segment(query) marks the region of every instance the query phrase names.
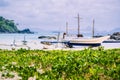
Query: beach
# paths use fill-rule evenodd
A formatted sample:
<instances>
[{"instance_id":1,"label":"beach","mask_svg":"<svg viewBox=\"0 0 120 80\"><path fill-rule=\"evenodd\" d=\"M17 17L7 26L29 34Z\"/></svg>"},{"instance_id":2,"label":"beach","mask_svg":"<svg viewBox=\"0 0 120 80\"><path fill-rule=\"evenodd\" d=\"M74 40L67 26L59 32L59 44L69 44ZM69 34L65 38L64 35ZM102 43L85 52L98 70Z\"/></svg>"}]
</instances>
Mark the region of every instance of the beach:
<instances>
[{"instance_id":1,"label":"beach","mask_svg":"<svg viewBox=\"0 0 120 80\"><path fill-rule=\"evenodd\" d=\"M22 48L24 49L35 50L37 49L42 50L42 49L55 50L55 49L57 50L61 49L62 50L80 50L90 47L88 46L74 46L73 48L69 48L64 45L65 44L58 43L51 45L49 45L41 44L41 41L47 40L45 39L38 39L38 37L42 35L47 35L45 34L1 34L0 37L0 49L15 50ZM120 43L101 43L101 47L102 46L106 49L120 48ZM26 41L26 43L23 42Z\"/></svg>"},{"instance_id":2,"label":"beach","mask_svg":"<svg viewBox=\"0 0 120 80\"><path fill-rule=\"evenodd\" d=\"M22 41L20 42L16 42L14 45L12 42L8 44L3 41L0 41L0 49L15 50L23 48L24 49L35 50L39 49L37 50L82 50L89 47L90 46L75 46L72 48L67 47L63 44L58 43L60 44L57 43L52 45L45 45L40 43L40 41L34 41L36 40L32 41L29 41L25 44L24 45ZM109 49L120 48L120 43L103 43L100 45L106 49ZM94 47L92 48L96 48L98 47Z\"/></svg>"},{"instance_id":3,"label":"beach","mask_svg":"<svg viewBox=\"0 0 120 80\"><path fill-rule=\"evenodd\" d=\"M63 43L56 43L52 45L46 45L41 43L41 41L43 41L46 39L40 39L36 38L40 35L36 34L26 35L22 34L18 35L20 34L9 34L9 37L8 35L4 35L0 36L0 49L2 49L1 52L0 57L1 55L0 62L1 60L0 69L0 80L16 80L20 79L25 80L35 80L40 79L45 80L58 79L58 78L63 80L68 79L74 80L77 79L97 79L104 80L109 79L107 80L114 79L119 79L119 64L120 60L119 60L120 43L101 43L101 47L78 46L73 46L73 48L66 47ZM114 72L110 73L112 72L110 71L116 71ZM115 49L115 48L119 48L119 49ZM70 77L73 76L72 78ZM51 77L52 75L52 79Z\"/></svg>"}]
</instances>

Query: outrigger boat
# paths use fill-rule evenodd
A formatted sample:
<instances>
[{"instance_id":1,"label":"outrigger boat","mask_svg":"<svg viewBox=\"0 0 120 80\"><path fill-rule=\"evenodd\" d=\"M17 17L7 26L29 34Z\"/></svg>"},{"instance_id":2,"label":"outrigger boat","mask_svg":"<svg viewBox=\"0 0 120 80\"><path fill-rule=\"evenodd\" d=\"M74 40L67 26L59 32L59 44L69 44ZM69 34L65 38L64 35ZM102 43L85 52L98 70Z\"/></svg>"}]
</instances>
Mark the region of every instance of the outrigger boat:
<instances>
[{"instance_id":1,"label":"outrigger boat","mask_svg":"<svg viewBox=\"0 0 120 80\"><path fill-rule=\"evenodd\" d=\"M41 41L42 44L46 44L49 45L59 43L65 44L67 46L71 48L74 46L92 46L93 47L100 46L102 42L110 38L110 36L103 36L105 37L93 38L80 38L82 37L76 38L72 38L68 40L69 39L65 39L61 41Z\"/></svg>"},{"instance_id":2,"label":"outrigger boat","mask_svg":"<svg viewBox=\"0 0 120 80\"><path fill-rule=\"evenodd\" d=\"M79 13L77 19L78 17L78 33L77 37L79 38L73 38L69 40L68 45L69 47L73 47L73 45L77 45L80 46L78 45L83 46L100 46L102 42L110 38L110 36L96 37L94 37L94 25L95 21L93 19L93 25L92 34L92 38L83 38L83 36L84 35L80 34L80 23L79 22L80 20ZM66 27L66 31L67 33L67 29Z\"/></svg>"},{"instance_id":3,"label":"outrigger boat","mask_svg":"<svg viewBox=\"0 0 120 80\"><path fill-rule=\"evenodd\" d=\"M94 46L92 47L96 46L100 46L102 42L110 38L110 36L96 37L94 37L94 19L93 22L93 29L92 34L93 32L92 38L83 38L83 36L84 35L80 34L80 23L79 22L80 20L79 13L77 19L78 17L78 31L77 38L72 38L70 37L66 38L66 37L68 34L68 23L66 23L66 33L63 34L63 38L62 41L56 40L58 41L52 41L54 42L50 41L42 41L42 43L46 44L51 43L49 44L56 43L63 43L69 47L71 48L75 45L78 46L76 45L81 46ZM58 38L59 40L59 37Z\"/></svg>"}]
</instances>

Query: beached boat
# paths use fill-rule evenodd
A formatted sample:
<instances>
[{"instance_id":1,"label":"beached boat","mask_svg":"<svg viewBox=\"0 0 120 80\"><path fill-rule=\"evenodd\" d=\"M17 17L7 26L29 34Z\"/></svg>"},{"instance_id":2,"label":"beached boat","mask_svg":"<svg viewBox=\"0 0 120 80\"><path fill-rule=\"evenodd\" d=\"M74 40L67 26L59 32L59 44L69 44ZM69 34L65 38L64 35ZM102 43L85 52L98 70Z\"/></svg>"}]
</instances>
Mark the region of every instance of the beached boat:
<instances>
[{"instance_id":1,"label":"beached boat","mask_svg":"<svg viewBox=\"0 0 120 80\"><path fill-rule=\"evenodd\" d=\"M80 33L80 20L79 13L77 18L78 20L78 31L77 38L73 38L72 36L69 36L68 31L68 23L66 23L66 31L67 32L63 33L63 37L60 41L59 37L60 39L60 33L58 33L57 41L41 41L42 44L45 44L50 45L54 43L60 43L64 44L69 47L71 48L72 47L75 45L82 46L100 46L102 42L108 39L109 38L111 37L109 36L102 36L104 37L98 36L94 36L94 25L95 21L93 19L93 26L92 35L93 33L92 38L85 38L84 39L83 34ZM75 35L74 37L76 37Z\"/></svg>"},{"instance_id":2,"label":"beached boat","mask_svg":"<svg viewBox=\"0 0 120 80\"><path fill-rule=\"evenodd\" d=\"M75 45L88 46L100 46L103 41L109 39L111 37L109 36L103 36L105 37L93 38L76 38L69 40L68 45L69 47L73 47Z\"/></svg>"},{"instance_id":3,"label":"beached boat","mask_svg":"<svg viewBox=\"0 0 120 80\"><path fill-rule=\"evenodd\" d=\"M95 22L93 18L93 25L92 34L92 38L83 38L83 37L80 33L80 26L79 19L80 21L79 13L77 19L78 17L78 36L77 37L79 38L73 38L67 41L70 41L67 43L68 47L73 47L73 45L87 46L100 46L103 41L108 39L109 37L110 39L110 36L106 36L102 37L98 36L100 37L94 37L94 24ZM80 37L80 35L81 35L81 36Z\"/></svg>"}]
</instances>

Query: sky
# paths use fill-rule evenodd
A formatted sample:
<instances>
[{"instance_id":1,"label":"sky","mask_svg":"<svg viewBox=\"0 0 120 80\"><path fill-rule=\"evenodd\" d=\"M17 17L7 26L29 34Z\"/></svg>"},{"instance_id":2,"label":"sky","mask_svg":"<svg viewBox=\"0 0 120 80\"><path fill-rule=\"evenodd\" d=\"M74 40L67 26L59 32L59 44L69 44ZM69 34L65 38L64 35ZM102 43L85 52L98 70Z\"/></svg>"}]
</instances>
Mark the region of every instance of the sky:
<instances>
[{"instance_id":1,"label":"sky","mask_svg":"<svg viewBox=\"0 0 120 80\"><path fill-rule=\"evenodd\" d=\"M7 19L14 20L15 24L19 24L18 27L20 29L29 28L32 30L40 31L42 30L51 31L58 30L65 31L66 27L66 22L68 22L69 32L74 31L76 32L77 30L77 15L79 14L81 19L80 20L80 28L81 32L91 32L92 28L92 24L93 18L95 21L95 30L98 31L104 32L113 30L114 29L120 28L120 0L0 0L0 16L2 16Z\"/></svg>"}]
</instances>

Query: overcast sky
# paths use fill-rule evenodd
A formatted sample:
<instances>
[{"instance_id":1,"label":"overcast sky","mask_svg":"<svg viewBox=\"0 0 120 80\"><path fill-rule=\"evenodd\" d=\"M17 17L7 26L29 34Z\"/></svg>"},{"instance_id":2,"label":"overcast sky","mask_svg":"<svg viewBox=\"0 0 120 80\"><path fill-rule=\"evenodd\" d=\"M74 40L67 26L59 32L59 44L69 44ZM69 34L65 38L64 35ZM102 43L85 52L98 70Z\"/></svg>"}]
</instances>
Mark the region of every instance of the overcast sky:
<instances>
[{"instance_id":1,"label":"overcast sky","mask_svg":"<svg viewBox=\"0 0 120 80\"><path fill-rule=\"evenodd\" d=\"M42 29L43 30L64 30L66 25L66 22L68 22L70 28L74 28L75 28L75 32L77 28L77 19L74 17L77 17L78 12L81 18L82 18L80 24L82 31L90 31L92 28L92 20L95 19L95 28L100 31L109 31L113 29L118 28L120 27L120 0L0 0L0 16L2 16L8 19L13 20L17 23L19 24L19 29L28 28L33 29L38 31ZM71 30L74 31L73 29Z\"/></svg>"}]
</instances>

